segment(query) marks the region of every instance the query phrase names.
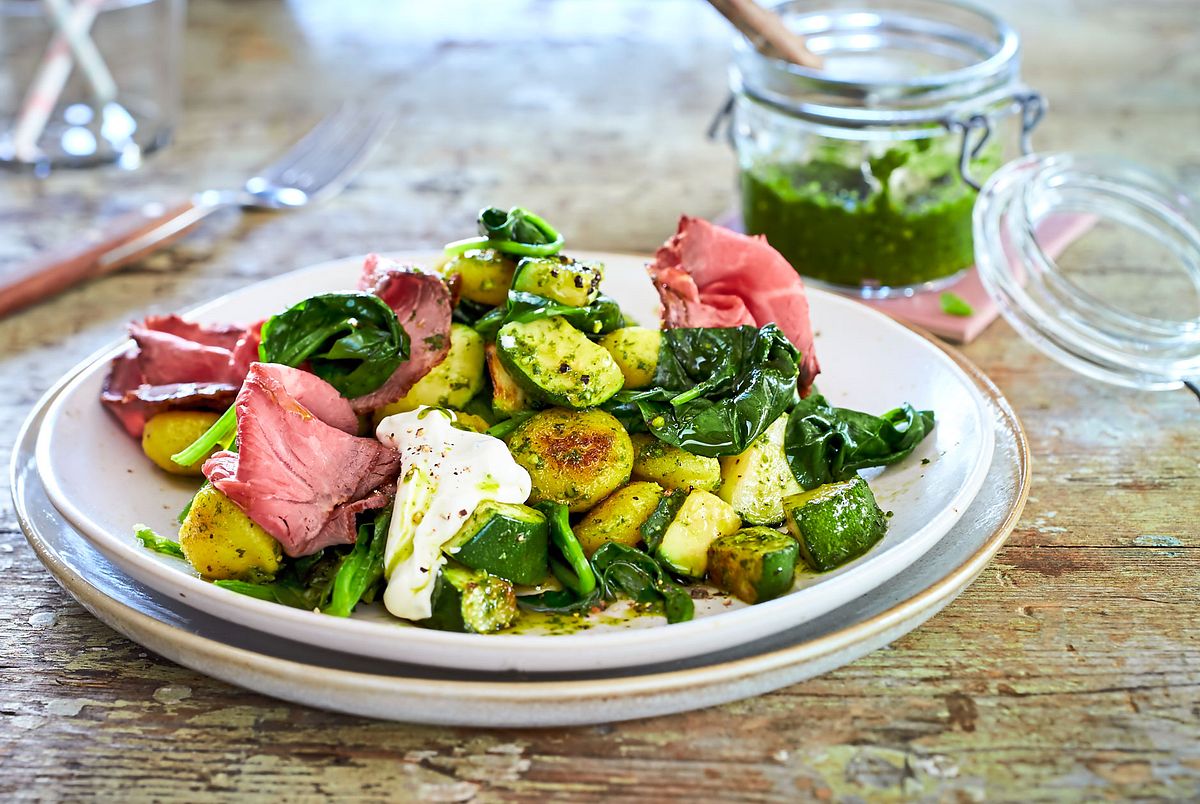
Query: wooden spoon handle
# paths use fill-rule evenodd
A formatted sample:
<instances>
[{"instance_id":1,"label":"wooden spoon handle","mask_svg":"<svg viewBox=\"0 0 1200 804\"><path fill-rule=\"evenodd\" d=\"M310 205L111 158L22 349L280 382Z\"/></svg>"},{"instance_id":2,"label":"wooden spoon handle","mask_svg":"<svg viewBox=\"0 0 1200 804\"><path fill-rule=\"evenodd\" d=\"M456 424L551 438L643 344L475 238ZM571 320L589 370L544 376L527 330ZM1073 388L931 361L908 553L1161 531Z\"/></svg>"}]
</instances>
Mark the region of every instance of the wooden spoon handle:
<instances>
[{"instance_id":1,"label":"wooden spoon handle","mask_svg":"<svg viewBox=\"0 0 1200 804\"><path fill-rule=\"evenodd\" d=\"M812 69L821 69L823 65L822 59L809 50L803 37L790 30L777 14L761 6L754 0L709 0L710 4L738 28L759 51Z\"/></svg>"},{"instance_id":2,"label":"wooden spoon handle","mask_svg":"<svg viewBox=\"0 0 1200 804\"><path fill-rule=\"evenodd\" d=\"M158 248L174 241L192 229L217 207L188 200L171 206L148 204L140 210L117 219L100 230L91 230L79 241L61 249L40 256L22 265L0 270L0 317L47 298L81 282L107 273L143 258Z\"/></svg>"}]
</instances>

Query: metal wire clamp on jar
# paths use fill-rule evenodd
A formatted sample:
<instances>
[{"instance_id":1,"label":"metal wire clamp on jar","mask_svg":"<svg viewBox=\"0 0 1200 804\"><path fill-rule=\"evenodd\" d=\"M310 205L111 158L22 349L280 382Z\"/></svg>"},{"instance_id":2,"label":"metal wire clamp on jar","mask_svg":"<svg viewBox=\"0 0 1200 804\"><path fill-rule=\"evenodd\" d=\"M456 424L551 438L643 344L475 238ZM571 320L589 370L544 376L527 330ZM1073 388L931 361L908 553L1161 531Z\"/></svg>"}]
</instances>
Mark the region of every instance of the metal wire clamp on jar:
<instances>
[{"instance_id":1,"label":"metal wire clamp on jar","mask_svg":"<svg viewBox=\"0 0 1200 804\"><path fill-rule=\"evenodd\" d=\"M907 296L948 286L974 262L970 215L981 183L1005 161L1005 140L1028 153L1030 133L1042 117L1044 100L1020 80L1018 34L999 18L971 6L947 0L789 0L774 7L790 28L805 36L810 49L824 59L825 69L814 70L760 54L746 39L738 38L730 71L732 136L740 167L743 219L747 233L762 234L807 278L824 287L867 298ZM1016 129L1010 138L1001 129Z\"/></svg>"}]
</instances>

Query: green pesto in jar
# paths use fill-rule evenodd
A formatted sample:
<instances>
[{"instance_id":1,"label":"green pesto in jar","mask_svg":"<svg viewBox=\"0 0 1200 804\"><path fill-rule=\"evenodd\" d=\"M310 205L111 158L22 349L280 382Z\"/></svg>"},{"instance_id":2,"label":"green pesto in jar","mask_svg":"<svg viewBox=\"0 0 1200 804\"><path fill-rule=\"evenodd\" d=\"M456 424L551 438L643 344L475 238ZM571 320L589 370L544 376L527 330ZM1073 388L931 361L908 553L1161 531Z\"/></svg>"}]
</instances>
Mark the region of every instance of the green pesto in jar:
<instances>
[{"instance_id":1,"label":"green pesto in jar","mask_svg":"<svg viewBox=\"0 0 1200 804\"><path fill-rule=\"evenodd\" d=\"M843 143L830 143L806 163L767 162L742 170L743 215L747 234L762 234L803 275L838 286L899 287L918 285L951 276L974 263L971 216L977 192L961 180L953 153L943 149L931 150L931 139L899 144L865 163ZM982 179L998 167L1001 155L994 144L972 162L972 171Z\"/></svg>"}]
</instances>

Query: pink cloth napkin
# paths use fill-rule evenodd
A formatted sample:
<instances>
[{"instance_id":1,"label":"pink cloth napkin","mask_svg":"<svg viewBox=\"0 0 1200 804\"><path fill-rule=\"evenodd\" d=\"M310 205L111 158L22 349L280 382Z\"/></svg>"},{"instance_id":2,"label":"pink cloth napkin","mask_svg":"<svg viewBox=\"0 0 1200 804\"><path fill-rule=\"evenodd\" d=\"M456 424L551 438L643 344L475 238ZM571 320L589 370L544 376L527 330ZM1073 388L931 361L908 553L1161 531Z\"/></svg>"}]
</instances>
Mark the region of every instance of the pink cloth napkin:
<instances>
[{"instance_id":1,"label":"pink cloth napkin","mask_svg":"<svg viewBox=\"0 0 1200 804\"><path fill-rule=\"evenodd\" d=\"M944 338L960 343L969 343L985 330L999 314L999 310L982 285L976 269L973 265L956 283L944 290L957 294L972 307L974 313L969 316L952 316L942 311L939 292L919 294L913 297L883 300L865 300L861 302L891 316L926 329ZM1037 240L1049 257L1055 258L1094 224L1095 218L1085 215L1059 215L1046 219L1038 229ZM738 231L742 230L741 215L736 211L730 211L720 217L717 222Z\"/></svg>"}]
</instances>

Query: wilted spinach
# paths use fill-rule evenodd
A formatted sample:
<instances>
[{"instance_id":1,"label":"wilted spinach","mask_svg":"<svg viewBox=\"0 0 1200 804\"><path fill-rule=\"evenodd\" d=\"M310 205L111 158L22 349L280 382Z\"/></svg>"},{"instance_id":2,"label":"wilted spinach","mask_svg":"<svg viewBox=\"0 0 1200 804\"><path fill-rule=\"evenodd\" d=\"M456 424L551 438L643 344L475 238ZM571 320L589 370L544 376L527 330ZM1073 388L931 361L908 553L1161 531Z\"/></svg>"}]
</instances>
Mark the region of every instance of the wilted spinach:
<instances>
[{"instance_id":1,"label":"wilted spinach","mask_svg":"<svg viewBox=\"0 0 1200 804\"><path fill-rule=\"evenodd\" d=\"M550 539L567 563L565 564L551 557L551 569L560 582L581 597L587 597L596 587L596 576L578 540L574 535L569 523L569 512L565 505L546 501L534 506L545 515L549 526Z\"/></svg>"},{"instance_id":2,"label":"wilted spinach","mask_svg":"<svg viewBox=\"0 0 1200 804\"><path fill-rule=\"evenodd\" d=\"M334 579L329 603L322 611L335 616L348 617L358 603L373 585L382 581L384 573L383 559L391 515L391 507L381 511L372 522L359 527L355 545L340 566Z\"/></svg>"},{"instance_id":3,"label":"wilted spinach","mask_svg":"<svg viewBox=\"0 0 1200 804\"><path fill-rule=\"evenodd\" d=\"M409 338L389 305L377 296L366 293L335 293L314 296L267 320L263 326L259 355L262 361L297 367L307 361L313 373L330 383L346 398L357 398L378 389L409 356Z\"/></svg>"},{"instance_id":4,"label":"wilted spinach","mask_svg":"<svg viewBox=\"0 0 1200 804\"><path fill-rule=\"evenodd\" d=\"M798 483L807 490L826 483L846 480L862 469L892 464L908 456L935 426L933 411L918 411L907 404L876 416L848 409L832 407L822 395L815 394L797 404L789 416L785 438L784 451L790 468Z\"/></svg>"},{"instance_id":5,"label":"wilted spinach","mask_svg":"<svg viewBox=\"0 0 1200 804\"><path fill-rule=\"evenodd\" d=\"M472 249L487 248L519 256L551 256L559 252L565 242L563 236L542 218L526 209L514 207L507 211L494 207L482 209L477 218L477 225L481 236L453 242L445 246L445 252L450 255L460 254Z\"/></svg>"},{"instance_id":6,"label":"wilted spinach","mask_svg":"<svg viewBox=\"0 0 1200 804\"><path fill-rule=\"evenodd\" d=\"M590 560L608 597L626 596L640 603L653 603L662 602L668 622L675 623L690 620L694 614L694 604L688 591L671 579L654 559L638 549L614 542L607 542L598 549Z\"/></svg>"},{"instance_id":7,"label":"wilted spinach","mask_svg":"<svg viewBox=\"0 0 1200 804\"><path fill-rule=\"evenodd\" d=\"M773 323L759 329L749 326L730 328L681 328L664 330L653 384L648 390L619 393L607 407L620 407L631 402L636 404L647 427L661 440L699 455L714 457L740 453L796 401L799 352Z\"/></svg>"},{"instance_id":8,"label":"wilted spinach","mask_svg":"<svg viewBox=\"0 0 1200 804\"><path fill-rule=\"evenodd\" d=\"M665 493L658 503L655 509L640 527L640 533L648 551L653 552L657 550L663 539L667 527L671 524L688 495L688 491L684 489L674 489Z\"/></svg>"},{"instance_id":9,"label":"wilted spinach","mask_svg":"<svg viewBox=\"0 0 1200 804\"><path fill-rule=\"evenodd\" d=\"M142 546L155 552L178 558L186 558L179 543L173 540L161 536L145 525L135 525L135 536L141 542Z\"/></svg>"},{"instance_id":10,"label":"wilted spinach","mask_svg":"<svg viewBox=\"0 0 1200 804\"><path fill-rule=\"evenodd\" d=\"M287 562L274 580L258 583L236 580L216 580L213 585L248 596L306 610L322 608L329 600L337 574L349 553L343 549L327 548L317 553Z\"/></svg>"},{"instance_id":11,"label":"wilted spinach","mask_svg":"<svg viewBox=\"0 0 1200 804\"><path fill-rule=\"evenodd\" d=\"M268 319L262 327L259 360L296 367L306 362L313 373L335 387L343 397L355 398L379 389L409 356L409 338L392 309L380 297L366 293L334 293L313 296ZM185 467L202 458L215 446L231 441L236 429L235 407L231 406L201 437L171 459Z\"/></svg>"},{"instance_id":12,"label":"wilted spinach","mask_svg":"<svg viewBox=\"0 0 1200 804\"><path fill-rule=\"evenodd\" d=\"M452 321L474 327L479 320L495 309L492 305L474 301L462 297L452 311Z\"/></svg>"},{"instance_id":13,"label":"wilted spinach","mask_svg":"<svg viewBox=\"0 0 1200 804\"><path fill-rule=\"evenodd\" d=\"M603 334L625 326L624 317L617 302L608 296L601 295L587 307L570 306L536 294L518 291L509 291L506 306L496 308L475 323L474 328L488 340L494 340L497 332L504 325L514 321L525 323L554 316L561 316L577 329L591 336Z\"/></svg>"}]
</instances>

